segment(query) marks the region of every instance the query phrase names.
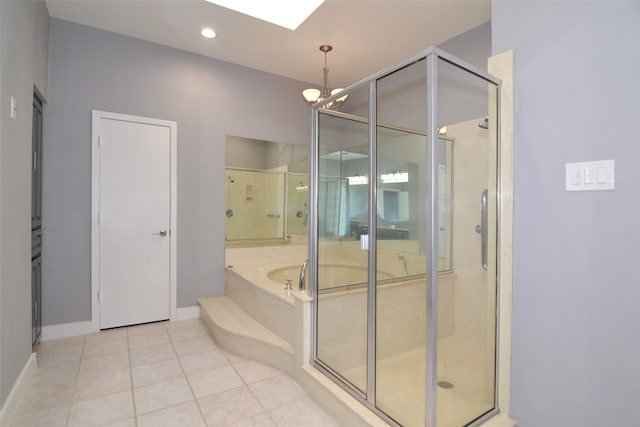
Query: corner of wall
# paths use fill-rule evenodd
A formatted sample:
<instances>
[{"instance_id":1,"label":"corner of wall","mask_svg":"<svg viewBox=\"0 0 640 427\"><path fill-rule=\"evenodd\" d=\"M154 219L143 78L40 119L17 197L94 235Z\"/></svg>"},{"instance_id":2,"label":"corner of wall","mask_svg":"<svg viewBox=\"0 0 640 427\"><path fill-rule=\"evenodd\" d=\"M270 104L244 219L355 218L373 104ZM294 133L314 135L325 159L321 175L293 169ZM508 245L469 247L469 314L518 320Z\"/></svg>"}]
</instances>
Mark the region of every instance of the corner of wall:
<instances>
[{"instance_id":1,"label":"corner of wall","mask_svg":"<svg viewBox=\"0 0 640 427\"><path fill-rule=\"evenodd\" d=\"M2 42L0 50L0 84L2 92L2 107L0 118L0 184L3 188L0 192L0 293L1 297L0 342L0 404L8 405L14 389L19 385L20 375L31 354L31 304L30 285L31 239L30 232L31 202L30 198L31 184L30 176L32 125L32 102L34 85L46 94L48 61L48 13L44 1L26 1L0 2L0 38ZM11 119L6 111L9 95L17 102L17 116Z\"/></svg>"},{"instance_id":2,"label":"corner of wall","mask_svg":"<svg viewBox=\"0 0 640 427\"><path fill-rule=\"evenodd\" d=\"M499 102L500 113L499 146L500 194L500 220L499 228L501 232L499 238L499 269L498 274L499 286L498 329L498 405L501 412L507 415L510 413L511 375L511 346L512 290L513 274L512 269L513 245L513 121L514 93L513 89L514 55L512 50L490 57L488 65L489 73L501 79Z\"/></svg>"}]
</instances>

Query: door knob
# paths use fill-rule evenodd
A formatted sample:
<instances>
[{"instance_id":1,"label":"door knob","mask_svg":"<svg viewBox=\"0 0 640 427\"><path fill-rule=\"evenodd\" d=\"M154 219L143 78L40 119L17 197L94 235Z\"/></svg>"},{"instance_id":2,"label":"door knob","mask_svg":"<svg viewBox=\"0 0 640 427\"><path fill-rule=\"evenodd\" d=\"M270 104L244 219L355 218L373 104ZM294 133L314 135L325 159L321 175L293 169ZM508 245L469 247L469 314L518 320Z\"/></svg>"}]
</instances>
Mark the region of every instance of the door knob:
<instances>
[{"instance_id":1,"label":"door knob","mask_svg":"<svg viewBox=\"0 0 640 427\"><path fill-rule=\"evenodd\" d=\"M154 235L158 235L163 237L167 235L167 231L163 230L162 231L155 233L152 234Z\"/></svg>"}]
</instances>

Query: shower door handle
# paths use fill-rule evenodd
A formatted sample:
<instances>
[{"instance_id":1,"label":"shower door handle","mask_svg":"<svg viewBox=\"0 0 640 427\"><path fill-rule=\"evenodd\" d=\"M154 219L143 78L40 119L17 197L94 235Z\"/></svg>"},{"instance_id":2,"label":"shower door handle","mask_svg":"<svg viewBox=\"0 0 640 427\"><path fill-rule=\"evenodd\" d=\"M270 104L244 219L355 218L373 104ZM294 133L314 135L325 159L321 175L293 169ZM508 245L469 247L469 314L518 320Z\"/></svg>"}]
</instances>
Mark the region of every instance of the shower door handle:
<instances>
[{"instance_id":1,"label":"shower door handle","mask_svg":"<svg viewBox=\"0 0 640 427\"><path fill-rule=\"evenodd\" d=\"M487 236L488 230L487 231L488 221L488 214L487 210L488 206L488 190L486 189L482 191L481 200L481 204L480 208L481 214L481 223L475 226L475 231L481 235L481 264L484 269L488 270L487 258L488 242Z\"/></svg>"}]
</instances>

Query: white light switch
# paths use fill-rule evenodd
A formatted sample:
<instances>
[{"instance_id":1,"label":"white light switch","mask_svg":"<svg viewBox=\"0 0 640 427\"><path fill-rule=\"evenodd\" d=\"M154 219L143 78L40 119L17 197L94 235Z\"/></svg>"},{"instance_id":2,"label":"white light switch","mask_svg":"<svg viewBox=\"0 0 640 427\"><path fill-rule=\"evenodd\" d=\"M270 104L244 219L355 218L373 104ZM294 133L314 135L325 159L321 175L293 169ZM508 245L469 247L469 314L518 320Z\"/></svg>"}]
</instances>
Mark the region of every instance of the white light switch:
<instances>
[{"instance_id":1,"label":"white light switch","mask_svg":"<svg viewBox=\"0 0 640 427\"><path fill-rule=\"evenodd\" d=\"M566 191L587 191L610 190L615 189L615 160L606 160L604 161L598 161L575 163L567 163L565 166L565 179Z\"/></svg>"},{"instance_id":2,"label":"white light switch","mask_svg":"<svg viewBox=\"0 0 640 427\"><path fill-rule=\"evenodd\" d=\"M594 184L594 176L593 167L585 167L584 170L584 184Z\"/></svg>"},{"instance_id":3,"label":"white light switch","mask_svg":"<svg viewBox=\"0 0 640 427\"><path fill-rule=\"evenodd\" d=\"M602 184L607 183L608 179L607 168L605 167L599 167L597 170L597 183Z\"/></svg>"},{"instance_id":4,"label":"white light switch","mask_svg":"<svg viewBox=\"0 0 640 427\"><path fill-rule=\"evenodd\" d=\"M575 186L576 185L580 185L582 181L582 174L580 169L575 169L571 171L571 184Z\"/></svg>"},{"instance_id":5,"label":"white light switch","mask_svg":"<svg viewBox=\"0 0 640 427\"><path fill-rule=\"evenodd\" d=\"M17 111L17 105L16 100L12 95L10 98L10 118L12 119L16 119Z\"/></svg>"}]
</instances>

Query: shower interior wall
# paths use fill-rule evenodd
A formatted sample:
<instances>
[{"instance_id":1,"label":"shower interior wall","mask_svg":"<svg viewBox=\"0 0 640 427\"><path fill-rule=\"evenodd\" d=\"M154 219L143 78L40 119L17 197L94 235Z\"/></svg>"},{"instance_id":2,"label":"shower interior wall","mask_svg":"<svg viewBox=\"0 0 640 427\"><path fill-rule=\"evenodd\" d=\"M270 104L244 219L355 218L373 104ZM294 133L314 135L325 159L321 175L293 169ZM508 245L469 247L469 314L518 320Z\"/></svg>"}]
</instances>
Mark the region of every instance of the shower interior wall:
<instances>
[{"instance_id":1,"label":"shower interior wall","mask_svg":"<svg viewBox=\"0 0 640 427\"><path fill-rule=\"evenodd\" d=\"M468 234L456 233L455 230L474 229L480 220L479 199L477 195L481 194L487 171L477 167L478 159L484 159L488 157L487 146L477 142L486 138L486 130L477 126L481 118L471 120L447 126L449 136L453 137L453 181L455 185L453 196L454 216L452 249L453 269L452 274L444 273L439 279L439 309L438 338L442 339L456 335L479 341L486 340L485 324L486 314L476 302L487 299L487 287L477 286L484 279L477 269L466 267L480 264L480 234L473 242L468 242ZM326 313L347 313L348 318L328 316L326 320L335 326L326 328L337 332L335 338L340 342L350 342L350 330L338 327L341 322L352 324L366 321L366 304L361 301L366 298L366 291L357 291L342 297L329 297L335 309L326 309ZM390 323L397 332L382 333L395 341L390 343L381 346L388 351L402 352L425 345L426 329L426 312L416 313L411 321L398 319ZM353 265L366 265L367 251L362 251L352 242L346 241L337 243L324 243L321 247L324 261L329 264L347 263ZM396 287L393 294L397 305L406 308L413 306L413 302L426 300L426 288L423 280L401 288ZM409 271L425 271L426 257L417 254L405 253ZM352 368L365 364L360 355L364 354L363 350L351 348L348 352L351 356L343 358L344 368ZM389 251L388 257L380 260L379 270L385 271L394 270L398 261L393 256L393 251ZM350 170L361 170L363 159L353 160L360 166L349 166ZM340 173L339 161L328 161L334 164L335 173ZM396 242L393 248L398 248L397 243L411 245L410 241ZM336 353L348 349L341 347L333 349ZM363 340L359 347L367 345ZM353 328L364 330L364 323L361 328ZM383 295L380 300L387 300ZM385 263L391 265L387 269Z\"/></svg>"},{"instance_id":2,"label":"shower interior wall","mask_svg":"<svg viewBox=\"0 0 640 427\"><path fill-rule=\"evenodd\" d=\"M292 238L299 243L306 241L307 230L305 214L308 202L308 146L268 141L232 136L226 136L225 164L227 173L225 177L225 209L232 211L233 215L225 219L225 237L228 245L275 244Z\"/></svg>"}]
</instances>

